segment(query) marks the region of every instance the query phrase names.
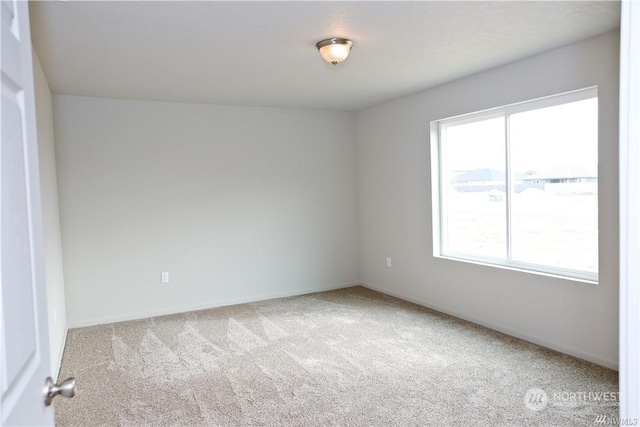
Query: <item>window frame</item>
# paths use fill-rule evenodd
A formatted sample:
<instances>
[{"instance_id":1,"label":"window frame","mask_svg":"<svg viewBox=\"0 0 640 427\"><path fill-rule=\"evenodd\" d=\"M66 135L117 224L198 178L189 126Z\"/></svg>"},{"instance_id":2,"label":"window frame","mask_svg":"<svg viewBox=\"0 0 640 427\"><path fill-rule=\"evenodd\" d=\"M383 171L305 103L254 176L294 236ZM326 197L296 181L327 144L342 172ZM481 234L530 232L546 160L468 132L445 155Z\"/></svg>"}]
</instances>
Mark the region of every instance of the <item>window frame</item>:
<instances>
[{"instance_id":1,"label":"window frame","mask_svg":"<svg viewBox=\"0 0 640 427\"><path fill-rule=\"evenodd\" d=\"M594 284L599 284L599 265L596 273L511 260L511 228L512 224L511 215L511 203L513 180L511 174L509 124L510 115L523 112L594 98L598 99L598 86L591 86L585 88L533 99L465 114L448 117L430 122L432 208L433 252L434 257L513 270ZM505 120L505 188L505 200L506 210L505 214L506 238L506 254L504 258L491 257L453 251L445 251L444 233L446 220L444 209L446 205L446 191L442 191L442 185L444 181L444 172L442 167L445 149L442 144L442 130L448 126L464 124L503 116ZM600 209L598 209L598 218L600 218ZM598 243L598 260L600 255Z\"/></svg>"}]
</instances>

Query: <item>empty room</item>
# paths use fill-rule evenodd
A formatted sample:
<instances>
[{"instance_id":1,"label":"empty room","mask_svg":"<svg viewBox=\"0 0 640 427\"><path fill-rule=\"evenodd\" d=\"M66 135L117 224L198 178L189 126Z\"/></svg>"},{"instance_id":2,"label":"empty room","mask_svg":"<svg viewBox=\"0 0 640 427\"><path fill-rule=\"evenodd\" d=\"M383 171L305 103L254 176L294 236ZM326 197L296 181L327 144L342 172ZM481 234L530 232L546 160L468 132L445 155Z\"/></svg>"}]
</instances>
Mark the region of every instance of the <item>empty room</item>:
<instances>
[{"instance_id":1,"label":"empty room","mask_svg":"<svg viewBox=\"0 0 640 427\"><path fill-rule=\"evenodd\" d=\"M638 421L638 174L640 158L635 148L638 76L637 3L610 1L527 2L131 1L2 1L2 146L1 157L2 325L1 425L112 426L527 425L636 425Z\"/></svg>"}]
</instances>

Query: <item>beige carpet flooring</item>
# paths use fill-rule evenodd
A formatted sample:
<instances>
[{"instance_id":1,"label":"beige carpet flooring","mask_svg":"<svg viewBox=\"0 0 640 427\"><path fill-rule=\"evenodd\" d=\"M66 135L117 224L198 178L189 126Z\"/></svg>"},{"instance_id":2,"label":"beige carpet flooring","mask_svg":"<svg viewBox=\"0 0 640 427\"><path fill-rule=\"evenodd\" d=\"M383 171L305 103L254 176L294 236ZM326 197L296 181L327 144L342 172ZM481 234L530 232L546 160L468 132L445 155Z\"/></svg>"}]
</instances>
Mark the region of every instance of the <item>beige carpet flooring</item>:
<instances>
[{"instance_id":1,"label":"beige carpet flooring","mask_svg":"<svg viewBox=\"0 0 640 427\"><path fill-rule=\"evenodd\" d=\"M73 330L69 331L60 377L76 376L79 394L73 399L55 399L57 426L130 426L201 425L240 426L265 425L310 426L412 426L578 425L594 426L597 416L617 417L615 402L593 401L604 393L618 392L616 372L360 287L341 290ZM546 408L535 411L525 406L525 396L530 388L542 389L548 398Z\"/></svg>"}]
</instances>

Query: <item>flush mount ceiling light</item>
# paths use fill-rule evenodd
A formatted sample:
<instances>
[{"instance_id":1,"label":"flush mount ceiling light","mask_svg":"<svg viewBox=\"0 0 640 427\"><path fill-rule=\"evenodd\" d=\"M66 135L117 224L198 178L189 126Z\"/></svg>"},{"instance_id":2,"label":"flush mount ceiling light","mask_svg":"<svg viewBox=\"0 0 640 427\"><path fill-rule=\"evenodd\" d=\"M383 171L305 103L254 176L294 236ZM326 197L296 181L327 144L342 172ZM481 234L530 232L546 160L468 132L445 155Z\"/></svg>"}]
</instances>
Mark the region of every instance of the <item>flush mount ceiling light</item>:
<instances>
[{"instance_id":1,"label":"flush mount ceiling light","mask_svg":"<svg viewBox=\"0 0 640 427\"><path fill-rule=\"evenodd\" d=\"M347 39L335 37L319 41L316 46L322 58L327 62L331 64L336 65L346 60L353 45L352 41Z\"/></svg>"}]
</instances>

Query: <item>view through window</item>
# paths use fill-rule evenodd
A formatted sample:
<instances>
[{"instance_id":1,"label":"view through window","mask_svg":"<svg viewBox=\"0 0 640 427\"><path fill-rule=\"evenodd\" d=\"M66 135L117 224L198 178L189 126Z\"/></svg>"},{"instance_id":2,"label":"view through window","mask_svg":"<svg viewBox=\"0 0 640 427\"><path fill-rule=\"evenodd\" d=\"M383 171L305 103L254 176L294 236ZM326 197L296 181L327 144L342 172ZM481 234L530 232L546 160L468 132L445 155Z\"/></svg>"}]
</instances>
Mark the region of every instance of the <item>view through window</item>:
<instances>
[{"instance_id":1,"label":"view through window","mask_svg":"<svg viewBox=\"0 0 640 427\"><path fill-rule=\"evenodd\" d=\"M435 195L437 210L435 218L439 218L436 230L440 238L436 248L437 255L527 269L595 281L598 273L598 113L597 89L591 88L574 92L438 121L432 124L436 134L434 164L439 190Z\"/></svg>"}]
</instances>

